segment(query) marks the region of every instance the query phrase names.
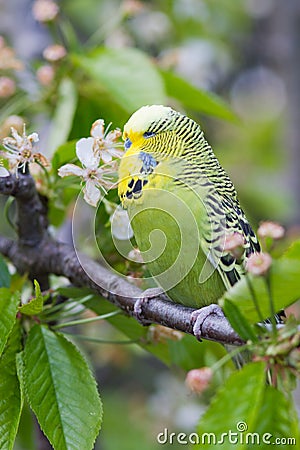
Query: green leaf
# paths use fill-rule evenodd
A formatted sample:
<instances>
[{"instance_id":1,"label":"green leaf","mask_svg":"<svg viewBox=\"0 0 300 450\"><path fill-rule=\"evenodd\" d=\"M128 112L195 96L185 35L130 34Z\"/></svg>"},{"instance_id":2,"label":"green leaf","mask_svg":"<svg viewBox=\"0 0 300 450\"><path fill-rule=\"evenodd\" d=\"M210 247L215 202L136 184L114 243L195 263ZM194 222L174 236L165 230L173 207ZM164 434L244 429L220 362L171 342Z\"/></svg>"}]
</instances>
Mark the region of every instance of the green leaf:
<instances>
[{"instance_id":1,"label":"green leaf","mask_svg":"<svg viewBox=\"0 0 300 450\"><path fill-rule=\"evenodd\" d=\"M215 342L207 341L200 342L196 340L194 336L185 334L180 340L176 341L168 340L168 346L170 354L171 365L179 367L186 371L205 366L209 366L227 354L227 353L223 346Z\"/></svg>"},{"instance_id":2,"label":"green leaf","mask_svg":"<svg viewBox=\"0 0 300 450\"><path fill-rule=\"evenodd\" d=\"M11 277L9 272L8 267L3 257L0 254L0 288L3 287L9 288L10 287Z\"/></svg>"},{"instance_id":3,"label":"green leaf","mask_svg":"<svg viewBox=\"0 0 300 450\"><path fill-rule=\"evenodd\" d=\"M47 148L50 153L53 153L56 148L61 145L67 140L72 127L73 120L76 108L77 102L77 91L75 86L72 80L68 78L63 78L59 86L58 91L58 100L54 116L51 122L51 128L48 140L47 141Z\"/></svg>"},{"instance_id":4,"label":"green leaf","mask_svg":"<svg viewBox=\"0 0 300 450\"><path fill-rule=\"evenodd\" d=\"M101 424L102 416L102 405L97 390L96 383L86 362L76 347L62 335L54 333L44 326L35 325L29 333L24 352L25 370L24 376L28 401L37 418L42 429L55 450L63 450L92 449Z\"/></svg>"},{"instance_id":5,"label":"green leaf","mask_svg":"<svg viewBox=\"0 0 300 450\"><path fill-rule=\"evenodd\" d=\"M42 296L39 284L36 279L35 281L34 279L35 293L35 297L30 301L28 303L24 304L18 308L19 312L23 314L31 316L36 315L37 315L43 310L43 306L44 302L49 296L50 295Z\"/></svg>"},{"instance_id":6,"label":"green leaf","mask_svg":"<svg viewBox=\"0 0 300 450\"><path fill-rule=\"evenodd\" d=\"M0 361L0 445L1 450L9 450L13 448L15 439L17 432L21 414L23 402L23 399L17 374L16 361L16 356L21 347L21 330L20 323L17 321L10 335Z\"/></svg>"},{"instance_id":7,"label":"green leaf","mask_svg":"<svg viewBox=\"0 0 300 450\"><path fill-rule=\"evenodd\" d=\"M268 440L269 438L270 445L274 445L276 439L280 439L284 449L295 449L300 437L299 435L298 420L297 414L291 400L286 398L282 392L270 386L266 386L263 399L260 410L257 416L257 420L254 429L262 440L263 434ZM251 446L251 449L262 449L262 444L260 440L260 445L255 445ZM291 440L289 446L287 439L291 438L295 440L293 444ZM270 434L273 436L266 436Z\"/></svg>"},{"instance_id":8,"label":"green leaf","mask_svg":"<svg viewBox=\"0 0 300 450\"><path fill-rule=\"evenodd\" d=\"M148 335L149 329L139 324L137 320L132 317L120 314L106 320L113 325L118 330L130 339L136 341L137 345L150 352L166 364L171 365L171 360L168 346L164 343L154 343L149 340ZM87 302L85 306L99 315L119 309L103 298L98 296L96 296Z\"/></svg>"},{"instance_id":9,"label":"green leaf","mask_svg":"<svg viewBox=\"0 0 300 450\"><path fill-rule=\"evenodd\" d=\"M227 299L225 299L223 304L223 308L224 312L230 323L235 330L240 336L240 337L246 341L249 340L256 342L258 338L257 337L251 325L243 315L240 311L238 307L231 301Z\"/></svg>"},{"instance_id":10,"label":"green leaf","mask_svg":"<svg viewBox=\"0 0 300 450\"><path fill-rule=\"evenodd\" d=\"M255 430L255 426L257 422L264 395L266 383L265 374L265 364L261 363L251 363L243 367L243 369L234 373L229 377L213 399L208 409L202 417L199 425L197 429L197 433L203 441L194 448L205 449L215 450L217 447L216 443L222 438L222 433L234 432L238 432L239 423L244 422L247 428L250 432ZM224 441L225 441L224 447L227 450L240 450L246 448L244 444L236 443L231 445L225 435Z\"/></svg>"},{"instance_id":11,"label":"green leaf","mask_svg":"<svg viewBox=\"0 0 300 450\"><path fill-rule=\"evenodd\" d=\"M73 55L72 60L93 79L100 83L103 89L108 92L114 101L128 112L131 113L143 105L159 103L165 103L166 99L163 82L159 73L152 62L142 52L132 48L113 49L111 48L99 48L86 55Z\"/></svg>"},{"instance_id":12,"label":"green leaf","mask_svg":"<svg viewBox=\"0 0 300 450\"><path fill-rule=\"evenodd\" d=\"M171 72L161 71L161 73L165 81L166 90L168 95L180 101L184 107L190 108L195 111L230 121L237 121L237 117L226 103L219 97L215 94L198 89L182 78Z\"/></svg>"},{"instance_id":13,"label":"green leaf","mask_svg":"<svg viewBox=\"0 0 300 450\"><path fill-rule=\"evenodd\" d=\"M10 290L4 287L0 289L0 356L3 351L8 338L12 330L15 323L16 319L17 310L20 298L18 292L12 294Z\"/></svg>"},{"instance_id":14,"label":"green leaf","mask_svg":"<svg viewBox=\"0 0 300 450\"><path fill-rule=\"evenodd\" d=\"M270 272L270 280L275 311L279 311L293 303L300 298L300 244L298 240L293 246L289 248L285 254L277 260L273 260ZM240 281L233 286L227 291L218 303L223 307L225 300L229 300L233 303L237 305L241 313L246 317L249 322L254 323L259 322L260 318L256 311L252 297L245 276ZM252 285L263 317L266 318L270 316L269 299L265 277L255 277L249 274L249 279Z\"/></svg>"},{"instance_id":15,"label":"green leaf","mask_svg":"<svg viewBox=\"0 0 300 450\"><path fill-rule=\"evenodd\" d=\"M63 165L73 160L77 157L75 152L76 140L73 140L59 146L54 153L51 163L54 171L56 173L59 168Z\"/></svg>"}]
</instances>

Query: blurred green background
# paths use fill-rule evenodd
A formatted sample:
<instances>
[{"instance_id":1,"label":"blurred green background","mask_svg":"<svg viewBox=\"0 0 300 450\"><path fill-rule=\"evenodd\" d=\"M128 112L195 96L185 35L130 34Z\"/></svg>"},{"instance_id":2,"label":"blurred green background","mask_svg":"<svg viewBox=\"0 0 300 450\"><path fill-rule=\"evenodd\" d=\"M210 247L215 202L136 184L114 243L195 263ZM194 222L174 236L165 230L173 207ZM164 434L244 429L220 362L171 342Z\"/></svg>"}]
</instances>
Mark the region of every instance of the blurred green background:
<instances>
[{"instance_id":1,"label":"blurred green background","mask_svg":"<svg viewBox=\"0 0 300 450\"><path fill-rule=\"evenodd\" d=\"M63 0L58 3L60 10L58 21L47 26L35 20L32 13L33 2L21 0L0 3L0 33L23 63L23 70L11 73L18 87L14 98L0 98L0 134L5 132L5 121L10 114L18 114L25 118L32 130L39 132L43 149L49 157L59 144L89 135L91 123L101 117L114 128L122 126L133 111L144 104L162 102L183 111L200 123L219 160L234 181L243 207L255 227L262 220L276 220L284 225L290 238L300 235L300 61L299 54L300 28L300 6L298 1L280 2L273 0L173 0L157 1ZM160 447L156 442L156 435L166 427L191 432L205 408L207 398L197 399L185 390L183 371L175 367L170 369L135 345L81 344L96 370L104 403L104 423L96 448L100 450L140 450L153 450ZM37 69L45 63L42 54L45 47L53 42L63 44L68 52L67 59L55 66L55 79L44 87L38 80ZM68 217L73 190L60 193L61 206L56 198L52 203L51 212L56 235L67 241L71 238ZM84 327L81 333L111 339L124 339L108 324ZM15 449L34 449L35 431L30 428L26 412L21 426L22 440ZM202 343L207 358L214 358L218 350L214 344ZM0 227L2 232L11 233L3 219Z\"/></svg>"}]
</instances>

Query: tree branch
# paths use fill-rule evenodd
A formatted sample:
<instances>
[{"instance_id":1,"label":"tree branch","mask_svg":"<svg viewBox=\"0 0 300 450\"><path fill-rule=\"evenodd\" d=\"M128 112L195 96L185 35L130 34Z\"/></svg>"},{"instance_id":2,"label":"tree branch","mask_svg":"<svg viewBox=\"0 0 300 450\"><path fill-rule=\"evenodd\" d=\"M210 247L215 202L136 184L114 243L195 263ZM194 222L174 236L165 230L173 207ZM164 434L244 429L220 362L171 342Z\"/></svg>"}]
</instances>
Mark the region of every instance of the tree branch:
<instances>
[{"instance_id":1,"label":"tree branch","mask_svg":"<svg viewBox=\"0 0 300 450\"><path fill-rule=\"evenodd\" d=\"M10 259L20 274L28 273L30 279L42 279L51 274L67 277L73 285L80 287L88 287L105 298L128 314L134 317L134 306L137 299L141 296L142 292L138 287L128 282L125 277L118 276L100 264L83 255L78 255L72 246L54 240L50 235L47 228L46 210L36 190L34 181L30 175L24 173L0 178L0 194L15 196L17 203L18 225L18 240L16 241L0 236L0 253ZM193 326L191 315L194 309L174 303L158 296L149 300L143 308L143 318L149 322L161 324L193 335ZM212 340L225 344L238 345L243 344L243 340L236 334L226 319L211 315L204 322L202 328L202 338ZM88 274L93 274L91 278Z\"/></svg>"}]
</instances>

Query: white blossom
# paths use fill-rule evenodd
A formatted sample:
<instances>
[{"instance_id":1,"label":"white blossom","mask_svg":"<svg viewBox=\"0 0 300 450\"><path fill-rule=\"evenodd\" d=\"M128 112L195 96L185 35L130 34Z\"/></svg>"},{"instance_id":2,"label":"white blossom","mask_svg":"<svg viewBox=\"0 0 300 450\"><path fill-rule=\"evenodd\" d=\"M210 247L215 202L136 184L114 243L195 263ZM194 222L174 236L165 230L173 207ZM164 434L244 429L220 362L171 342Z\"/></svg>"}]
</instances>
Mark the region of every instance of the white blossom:
<instances>
[{"instance_id":1,"label":"white blossom","mask_svg":"<svg viewBox=\"0 0 300 450\"><path fill-rule=\"evenodd\" d=\"M39 153L33 151L33 147L39 140L38 133L32 133L27 136L26 133L26 128L24 123L23 128L23 132L21 136L14 127L11 127L11 131L12 137L6 137L2 140L2 144L6 151L1 151L0 154L8 160L11 167L12 168L18 167L17 168L25 170L26 164L36 162L44 166L50 165L45 156Z\"/></svg>"},{"instance_id":2,"label":"white blossom","mask_svg":"<svg viewBox=\"0 0 300 450\"><path fill-rule=\"evenodd\" d=\"M80 177L85 184L83 190L85 201L91 205L96 207L101 197L101 190L105 192L114 185L112 175L117 169L117 161L112 158L119 157L124 153L116 149L117 141L121 135L120 130L115 130L108 133L105 129L103 120L99 119L92 125L91 132L91 136L86 138L81 138L76 144L76 153L82 167L72 164L66 164L59 169L58 174L62 177L72 175ZM101 165L101 162L105 163Z\"/></svg>"},{"instance_id":3,"label":"white blossom","mask_svg":"<svg viewBox=\"0 0 300 450\"><path fill-rule=\"evenodd\" d=\"M115 210L113 214L110 216L111 228L112 235L116 238L120 240L128 240L133 237L133 231L131 226L129 217L127 211L123 209L120 205L118 205Z\"/></svg>"}]
</instances>

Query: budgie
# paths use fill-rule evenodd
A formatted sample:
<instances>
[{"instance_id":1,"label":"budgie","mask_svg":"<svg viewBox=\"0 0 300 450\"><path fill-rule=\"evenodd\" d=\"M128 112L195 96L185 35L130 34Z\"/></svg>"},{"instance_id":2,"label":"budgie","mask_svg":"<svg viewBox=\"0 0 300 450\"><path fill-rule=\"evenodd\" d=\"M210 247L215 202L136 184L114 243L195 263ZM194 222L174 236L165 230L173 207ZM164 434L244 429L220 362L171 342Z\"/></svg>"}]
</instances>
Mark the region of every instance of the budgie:
<instances>
[{"instance_id":1,"label":"budgie","mask_svg":"<svg viewBox=\"0 0 300 450\"><path fill-rule=\"evenodd\" d=\"M159 105L143 106L132 115L124 127L123 136L126 151L120 163L118 191L123 207L127 209L136 241L151 274L170 299L190 307L201 308L216 302L228 288L238 281L244 273L244 262L251 253L260 251L260 245L239 203L234 185L220 164L207 141L201 128L195 121L169 107ZM226 237L235 233L239 234L243 237L242 253L238 259L224 249Z\"/></svg>"}]
</instances>

